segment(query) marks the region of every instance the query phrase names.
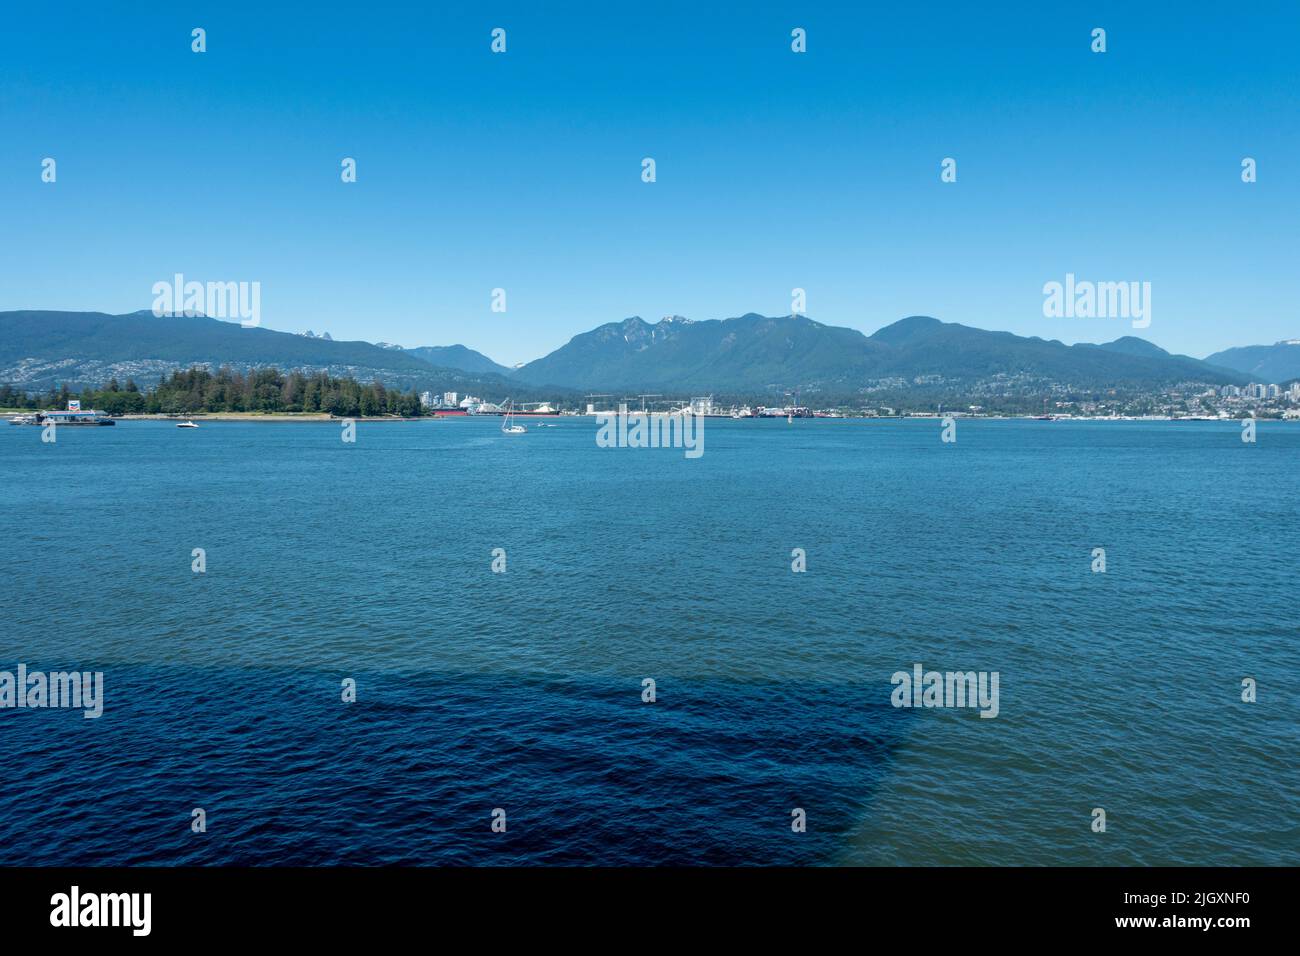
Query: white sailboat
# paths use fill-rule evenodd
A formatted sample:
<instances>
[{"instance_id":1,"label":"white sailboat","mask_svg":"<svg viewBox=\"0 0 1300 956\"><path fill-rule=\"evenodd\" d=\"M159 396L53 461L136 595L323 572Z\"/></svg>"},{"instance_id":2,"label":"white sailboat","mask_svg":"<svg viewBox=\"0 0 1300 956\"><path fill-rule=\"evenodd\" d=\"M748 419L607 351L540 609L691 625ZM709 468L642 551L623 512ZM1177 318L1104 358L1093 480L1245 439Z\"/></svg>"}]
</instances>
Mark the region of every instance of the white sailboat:
<instances>
[{"instance_id":1,"label":"white sailboat","mask_svg":"<svg viewBox=\"0 0 1300 956\"><path fill-rule=\"evenodd\" d=\"M527 431L526 426L514 424L514 417L512 401L507 398L505 416L503 420L501 431L505 434L521 434Z\"/></svg>"}]
</instances>

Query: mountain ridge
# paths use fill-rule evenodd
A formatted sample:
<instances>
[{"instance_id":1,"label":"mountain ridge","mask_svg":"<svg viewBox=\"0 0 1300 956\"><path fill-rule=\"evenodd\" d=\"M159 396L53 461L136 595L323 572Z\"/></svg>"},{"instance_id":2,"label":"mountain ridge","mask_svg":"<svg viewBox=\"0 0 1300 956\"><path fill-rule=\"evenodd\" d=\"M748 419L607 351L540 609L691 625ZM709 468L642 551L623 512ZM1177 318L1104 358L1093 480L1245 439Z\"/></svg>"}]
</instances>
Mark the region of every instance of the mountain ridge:
<instances>
[{"instance_id":1,"label":"mountain ridge","mask_svg":"<svg viewBox=\"0 0 1300 956\"><path fill-rule=\"evenodd\" d=\"M827 325L803 315L767 316L752 312L726 319L693 320L674 315L651 323L636 315L599 325L540 358L510 370L462 345L411 348L251 328L202 316L156 316L146 311L121 315L27 310L0 313L0 381L34 390L63 382L101 385L110 377L135 376L141 385L189 365L317 369L400 387L517 397L557 397L589 391L641 391L768 395L802 390L849 397L871 389L942 386L952 391L990 382L1029 388L1054 384L1085 388L1153 389L1178 383L1243 384L1249 377L1241 370L1165 351L1147 340L1125 335L1107 343L1066 345L1059 341L976 328L921 315L907 316L868 335L856 329Z\"/></svg>"},{"instance_id":2,"label":"mountain ridge","mask_svg":"<svg viewBox=\"0 0 1300 956\"><path fill-rule=\"evenodd\" d=\"M1271 345L1258 345L1235 347L1219 351L1207 357L1205 361L1227 367L1270 383L1281 383L1300 378L1300 340L1292 339L1279 341Z\"/></svg>"},{"instance_id":3,"label":"mountain ridge","mask_svg":"<svg viewBox=\"0 0 1300 956\"><path fill-rule=\"evenodd\" d=\"M658 388L727 390L858 389L865 381L937 379L961 383L1001 376L1033 378L1087 386L1151 388L1183 381L1239 383L1240 373L1185 356L1173 355L1144 340L1124 336L1110 343L1065 345L1059 341L980 329L918 315L905 317L867 336L855 329L825 325L805 316L770 317L749 313L734 318L684 322L674 319L651 324L635 316L576 335L563 347L515 371L515 379L535 385L564 385L581 389Z\"/></svg>"},{"instance_id":4,"label":"mountain ridge","mask_svg":"<svg viewBox=\"0 0 1300 956\"><path fill-rule=\"evenodd\" d=\"M342 341L257 327L250 328L200 315L155 315L149 310L117 315L99 312L71 312L51 310L0 311L0 381L29 390L40 390L62 384L100 386L112 378L134 377L138 384L150 384L178 369L200 366L237 368L272 367L324 371L335 377L348 376L366 382L378 379L391 387L416 390L505 393L515 384L496 373L476 373L433 364L403 349L392 349L361 341Z\"/></svg>"},{"instance_id":5,"label":"mountain ridge","mask_svg":"<svg viewBox=\"0 0 1300 956\"><path fill-rule=\"evenodd\" d=\"M402 349L408 354L413 355L435 366L452 368L467 372L491 373L506 376L510 375L513 370L494 361L482 353L461 344L446 346L422 346Z\"/></svg>"}]
</instances>

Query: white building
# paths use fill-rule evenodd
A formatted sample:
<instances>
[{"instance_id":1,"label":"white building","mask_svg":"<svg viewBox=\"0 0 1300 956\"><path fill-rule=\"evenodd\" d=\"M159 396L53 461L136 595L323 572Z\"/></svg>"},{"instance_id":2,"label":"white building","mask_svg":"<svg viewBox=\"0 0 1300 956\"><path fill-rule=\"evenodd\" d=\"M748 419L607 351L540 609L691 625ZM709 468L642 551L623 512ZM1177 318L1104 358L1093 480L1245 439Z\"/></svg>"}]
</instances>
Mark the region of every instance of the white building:
<instances>
[{"instance_id":1,"label":"white building","mask_svg":"<svg viewBox=\"0 0 1300 956\"><path fill-rule=\"evenodd\" d=\"M453 391L443 393L442 404L446 407L455 407L458 403L458 393Z\"/></svg>"},{"instance_id":2,"label":"white building","mask_svg":"<svg viewBox=\"0 0 1300 956\"><path fill-rule=\"evenodd\" d=\"M428 408L434 404L434 399L432 391L424 391L419 395L421 405Z\"/></svg>"}]
</instances>

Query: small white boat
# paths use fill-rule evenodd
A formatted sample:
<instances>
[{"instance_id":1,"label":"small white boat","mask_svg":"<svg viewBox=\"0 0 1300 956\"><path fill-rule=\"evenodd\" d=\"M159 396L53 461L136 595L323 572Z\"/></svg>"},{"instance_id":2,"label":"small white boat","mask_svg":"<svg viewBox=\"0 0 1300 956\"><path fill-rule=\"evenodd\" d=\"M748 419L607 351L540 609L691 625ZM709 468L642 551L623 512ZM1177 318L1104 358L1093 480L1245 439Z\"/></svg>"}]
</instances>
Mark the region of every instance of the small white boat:
<instances>
[{"instance_id":1,"label":"small white boat","mask_svg":"<svg viewBox=\"0 0 1300 956\"><path fill-rule=\"evenodd\" d=\"M191 421L185 421L187 422L178 423L176 427L181 428L198 428L199 426Z\"/></svg>"},{"instance_id":2,"label":"small white boat","mask_svg":"<svg viewBox=\"0 0 1300 956\"><path fill-rule=\"evenodd\" d=\"M511 399L507 399L505 417L502 424L501 431L505 434L521 434L526 433L527 427L520 425L514 423L514 416Z\"/></svg>"}]
</instances>

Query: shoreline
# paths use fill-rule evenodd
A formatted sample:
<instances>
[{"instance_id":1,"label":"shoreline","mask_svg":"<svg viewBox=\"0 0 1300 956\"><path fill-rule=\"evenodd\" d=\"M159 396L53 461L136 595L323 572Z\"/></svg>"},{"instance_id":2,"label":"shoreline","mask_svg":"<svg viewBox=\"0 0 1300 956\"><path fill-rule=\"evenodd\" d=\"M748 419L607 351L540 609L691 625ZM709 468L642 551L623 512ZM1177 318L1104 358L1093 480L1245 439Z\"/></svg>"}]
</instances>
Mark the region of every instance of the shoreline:
<instances>
[{"instance_id":1,"label":"shoreline","mask_svg":"<svg viewBox=\"0 0 1300 956\"><path fill-rule=\"evenodd\" d=\"M174 422L188 421L267 422L311 422L318 423L341 422L349 419L345 417L332 416L327 413L249 413L224 412L220 413L198 413L191 415L149 414L131 414L113 417L116 421L151 421ZM363 417L359 416L349 420L356 422L415 422L431 420L433 416L410 418L395 416Z\"/></svg>"},{"instance_id":2,"label":"shoreline","mask_svg":"<svg viewBox=\"0 0 1300 956\"><path fill-rule=\"evenodd\" d=\"M290 422L317 423L343 422L349 418L322 413L271 413L219 412L188 415L156 414L131 414L112 416L115 421L204 422L257 422L280 423ZM983 421L1044 421L1049 423L1076 422L1169 421L1173 422L1238 423L1246 419L1234 418L1151 416L1055 416L1048 420L1036 415L979 415L955 413L953 419ZM850 421L882 421L937 420L947 417L944 413L918 412L896 416L828 415L801 416L799 420ZM387 416L351 417L350 421L370 423L393 422L417 422L498 417L490 415L475 416L434 414L416 417ZM726 415L711 415L706 418L731 421L779 421L785 416L755 416L736 419ZM584 414L546 416L525 416L529 419L588 420L594 416ZM20 409L0 410L0 416L29 415L34 411ZM1277 422L1297 421L1296 418L1270 417L1255 420Z\"/></svg>"},{"instance_id":3,"label":"shoreline","mask_svg":"<svg viewBox=\"0 0 1300 956\"><path fill-rule=\"evenodd\" d=\"M350 420L343 417L314 414L273 413L261 414L235 413L213 413L188 416L152 415L127 415L114 417L115 421L202 422L330 423ZM1081 416L1044 420L1034 416L990 416L956 415L953 419L971 421L1044 421L1048 423L1081 422L1167 422L1238 423L1244 419L1179 418L1164 416L1139 417ZM923 413L903 416L814 416L804 419L816 421L882 421L941 420L947 416ZM467 416L437 416L405 417L385 416L381 417L354 417L351 421L361 423L413 423L467 418ZM727 421L780 421L776 416L733 419L729 416L708 416ZM594 416L577 415L573 416L556 416L561 419L588 420ZM1295 419L1257 419L1257 421L1286 422Z\"/></svg>"}]
</instances>

